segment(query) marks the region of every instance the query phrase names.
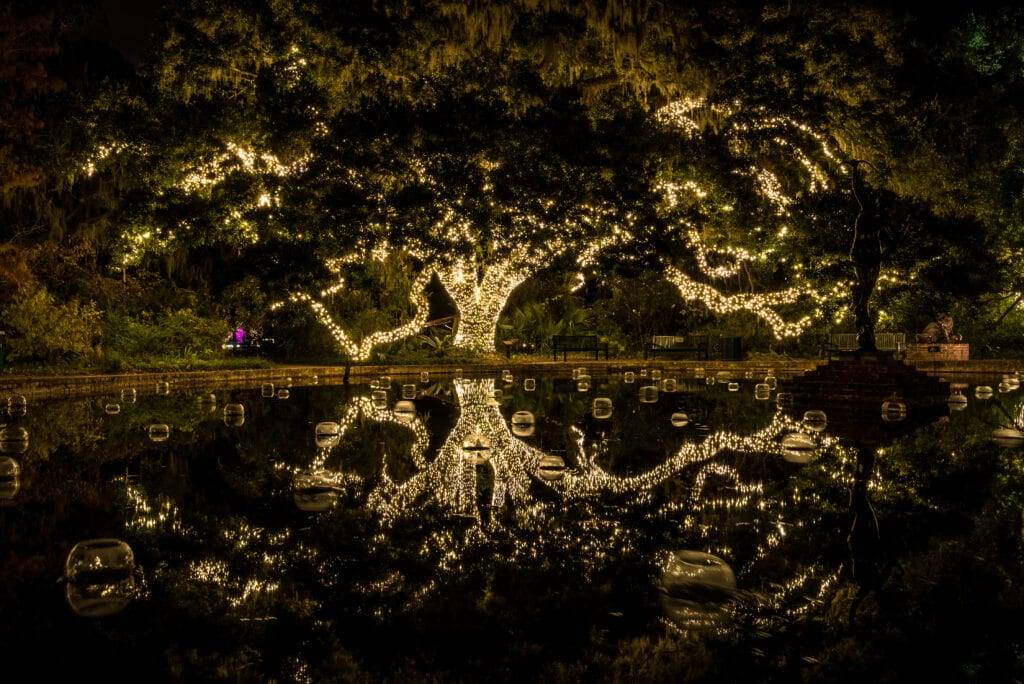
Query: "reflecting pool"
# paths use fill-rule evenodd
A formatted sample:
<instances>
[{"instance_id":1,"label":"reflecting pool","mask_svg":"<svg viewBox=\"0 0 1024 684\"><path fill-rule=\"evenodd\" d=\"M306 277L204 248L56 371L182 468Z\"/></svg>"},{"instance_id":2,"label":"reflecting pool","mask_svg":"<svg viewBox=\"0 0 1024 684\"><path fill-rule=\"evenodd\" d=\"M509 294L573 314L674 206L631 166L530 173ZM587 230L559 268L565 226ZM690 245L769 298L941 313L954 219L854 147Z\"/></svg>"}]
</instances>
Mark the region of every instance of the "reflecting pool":
<instances>
[{"instance_id":1,"label":"reflecting pool","mask_svg":"<svg viewBox=\"0 0 1024 684\"><path fill-rule=\"evenodd\" d=\"M956 403L922 421L896 396L864 413L861 426L828 418L829 405L792 412L761 377L708 384L704 377L649 378L638 371L627 374L547 377L377 379L366 385L218 388L188 394L166 388L74 401L20 403L0 430L0 619L6 665L25 659L41 673L157 672L184 679L522 679L846 679L863 676L1005 680L1021 674L1024 643L1019 626L1024 610L1024 407L1019 389L993 392L999 377L955 387Z\"/></svg>"}]
</instances>

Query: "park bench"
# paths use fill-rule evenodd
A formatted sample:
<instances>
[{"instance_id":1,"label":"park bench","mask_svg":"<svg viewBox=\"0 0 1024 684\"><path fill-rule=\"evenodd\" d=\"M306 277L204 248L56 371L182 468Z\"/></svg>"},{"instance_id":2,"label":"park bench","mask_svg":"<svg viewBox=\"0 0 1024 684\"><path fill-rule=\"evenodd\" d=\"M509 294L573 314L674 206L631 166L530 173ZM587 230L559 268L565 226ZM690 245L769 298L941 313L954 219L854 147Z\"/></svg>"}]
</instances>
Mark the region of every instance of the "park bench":
<instances>
[{"instance_id":1,"label":"park bench","mask_svg":"<svg viewBox=\"0 0 1024 684\"><path fill-rule=\"evenodd\" d=\"M683 336L654 336L651 342L645 345L644 352L644 358L655 358L659 356L695 353L698 360L707 359L709 355L709 337L705 335L687 335Z\"/></svg>"},{"instance_id":2,"label":"park bench","mask_svg":"<svg viewBox=\"0 0 1024 684\"><path fill-rule=\"evenodd\" d=\"M560 351L563 355L563 361L566 360L567 352L593 352L595 360L599 359L600 352L603 351L607 361L608 357L608 352L609 346L607 342L601 343L597 335L557 335L552 337L552 348L554 360L557 360L557 356Z\"/></svg>"},{"instance_id":3,"label":"park bench","mask_svg":"<svg viewBox=\"0 0 1024 684\"><path fill-rule=\"evenodd\" d=\"M829 360L833 354L840 355L847 355L857 352L859 348L857 338L857 333L830 333L822 345L821 356ZM876 349L880 351L890 351L899 353L905 351L906 347L905 333L892 332L875 332Z\"/></svg>"}]
</instances>

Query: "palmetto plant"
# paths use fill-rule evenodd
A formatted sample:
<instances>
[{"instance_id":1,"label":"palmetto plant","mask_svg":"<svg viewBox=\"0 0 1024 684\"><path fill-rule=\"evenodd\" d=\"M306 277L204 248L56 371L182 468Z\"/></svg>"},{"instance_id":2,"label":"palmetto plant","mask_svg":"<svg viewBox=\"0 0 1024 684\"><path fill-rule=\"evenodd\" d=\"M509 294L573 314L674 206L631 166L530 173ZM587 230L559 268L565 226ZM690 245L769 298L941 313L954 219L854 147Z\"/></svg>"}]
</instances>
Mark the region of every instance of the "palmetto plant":
<instances>
[{"instance_id":1,"label":"palmetto plant","mask_svg":"<svg viewBox=\"0 0 1024 684\"><path fill-rule=\"evenodd\" d=\"M454 338L451 332L432 332L419 335L418 338L422 347L443 356L446 351L452 347Z\"/></svg>"},{"instance_id":2,"label":"palmetto plant","mask_svg":"<svg viewBox=\"0 0 1024 684\"><path fill-rule=\"evenodd\" d=\"M551 338L556 335L573 334L581 331L586 325L586 315L583 310L574 308L567 311L561 319L555 319L549 308L540 302L531 302L522 305L513 311L501 328L506 335L524 342L536 350L545 351L550 350Z\"/></svg>"}]
</instances>

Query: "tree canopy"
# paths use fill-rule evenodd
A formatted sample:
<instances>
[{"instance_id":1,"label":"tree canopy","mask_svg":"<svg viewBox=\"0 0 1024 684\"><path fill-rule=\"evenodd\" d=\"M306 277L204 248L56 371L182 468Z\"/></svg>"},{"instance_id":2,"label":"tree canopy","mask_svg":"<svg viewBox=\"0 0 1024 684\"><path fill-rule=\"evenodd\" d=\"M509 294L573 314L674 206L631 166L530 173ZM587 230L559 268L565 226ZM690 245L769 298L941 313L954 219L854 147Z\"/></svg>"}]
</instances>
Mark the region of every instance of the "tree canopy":
<instances>
[{"instance_id":1,"label":"tree canopy","mask_svg":"<svg viewBox=\"0 0 1024 684\"><path fill-rule=\"evenodd\" d=\"M313 3L191 0L164 4L149 50L138 65L118 60L87 37L88 2L72 13L45 4L9 3L0 67L7 74L0 160L8 242L26 248L43 240L88 244L95 268L106 277L137 277L160 265L165 277L212 300L247 277L257 276L267 303L297 292L315 293L334 280L333 259L399 249L416 272L434 270L466 322L479 317L470 347L491 347L498 318L512 290L546 268L589 274L653 269L666 275L683 297L721 315L740 314L781 340L845 316L869 337L876 320L914 326L922 316L980 297L995 316L1019 291L1024 162L1019 105L1024 67L1024 11L1014 7L933 11L921 5L656 3L640 0L461 3L444 1ZM909 301L921 290L928 293L915 311Z\"/></svg>"}]
</instances>

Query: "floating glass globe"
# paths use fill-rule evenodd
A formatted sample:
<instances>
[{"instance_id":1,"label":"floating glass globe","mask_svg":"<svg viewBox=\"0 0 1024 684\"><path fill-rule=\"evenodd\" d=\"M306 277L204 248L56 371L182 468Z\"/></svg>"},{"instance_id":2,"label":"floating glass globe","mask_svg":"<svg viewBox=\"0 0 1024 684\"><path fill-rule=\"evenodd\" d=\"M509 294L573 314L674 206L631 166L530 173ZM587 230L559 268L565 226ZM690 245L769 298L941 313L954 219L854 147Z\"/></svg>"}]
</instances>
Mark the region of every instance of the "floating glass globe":
<instances>
[{"instance_id":1,"label":"floating glass globe","mask_svg":"<svg viewBox=\"0 0 1024 684\"><path fill-rule=\"evenodd\" d=\"M276 395L279 400L286 400L290 398L290 390L286 388L282 388L277 391Z\"/></svg>"},{"instance_id":2,"label":"floating glass globe","mask_svg":"<svg viewBox=\"0 0 1024 684\"><path fill-rule=\"evenodd\" d=\"M729 392L737 392L740 388L740 386L738 382L729 382L727 387Z\"/></svg>"},{"instance_id":3,"label":"floating glass globe","mask_svg":"<svg viewBox=\"0 0 1024 684\"><path fill-rule=\"evenodd\" d=\"M270 398L274 397L275 393L275 388L273 383L265 383L261 385L261 396L265 398Z\"/></svg>"},{"instance_id":4,"label":"floating glass globe","mask_svg":"<svg viewBox=\"0 0 1024 684\"><path fill-rule=\"evenodd\" d=\"M899 422L905 419L907 415L907 407L905 402L897 396L893 396L882 403L881 410L881 416L883 421L888 422Z\"/></svg>"},{"instance_id":5,"label":"floating glass globe","mask_svg":"<svg viewBox=\"0 0 1024 684\"><path fill-rule=\"evenodd\" d=\"M584 367L579 367L572 370L572 377L574 380L578 379L582 375L586 375L588 370Z\"/></svg>"},{"instance_id":6,"label":"floating glass globe","mask_svg":"<svg viewBox=\"0 0 1024 684\"><path fill-rule=\"evenodd\" d=\"M316 446L319 448L329 448L334 446L340 441L341 428L339 424L335 422L320 422L315 426L314 433Z\"/></svg>"},{"instance_id":7,"label":"floating glass globe","mask_svg":"<svg viewBox=\"0 0 1024 684\"><path fill-rule=\"evenodd\" d=\"M535 432L535 417L531 412L523 410L515 412L511 418L512 432L516 437L531 437Z\"/></svg>"},{"instance_id":8,"label":"floating glass globe","mask_svg":"<svg viewBox=\"0 0 1024 684\"><path fill-rule=\"evenodd\" d=\"M231 427L241 427L245 421L245 410L244 405L237 403L230 403L225 405L223 412L223 421L226 426Z\"/></svg>"},{"instance_id":9,"label":"floating glass globe","mask_svg":"<svg viewBox=\"0 0 1024 684\"><path fill-rule=\"evenodd\" d=\"M580 377L577 381L577 392L587 392L590 387L590 377L585 375Z\"/></svg>"},{"instance_id":10,"label":"floating glass globe","mask_svg":"<svg viewBox=\"0 0 1024 684\"><path fill-rule=\"evenodd\" d=\"M1005 427L997 428L992 431L992 440L997 444L1004 447L1015 448L1019 448L1024 445L1024 432L1015 428Z\"/></svg>"},{"instance_id":11,"label":"floating glass globe","mask_svg":"<svg viewBox=\"0 0 1024 684\"><path fill-rule=\"evenodd\" d=\"M502 380L506 383L513 383L513 375L511 371L507 369L502 371Z\"/></svg>"},{"instance_id":12,"label":"floating glass globe","mask_svg":"<svg viewBox=\"0 0 1024 684\"><path fill-rule=\"evenodd\" d=\"M10 457L0 457L0 501L10 501L15 497L20 489L20 466L18 462Z\"/></svg>"},{"instance_id":13,"label":"floating glass globe","mask_svg":"<svg viewBox=\"0 0 1024 684\"><path fill-rule=\"evenodd\" d=\"M722 383L726 383L732 379L732 372L723 370L716 373L716 378L717 382Z\"/></svg>"},{"instance_id":14,"label":"floating glass globe","mask_svg":"<svg viewBox=\"0 0 1024 684\"><path fill-rule=\"evenodd\" d=\"M104 412L108 415L116 415L120 413L121 409L120 404L116 403L107 403L104 407Z\"/></svg>"},{"instance_id":15,"label":"floating glass globe","mask_svg":"<svg viewBox=\"0 0 1024 684\"><path fill-rule=\"evenodd\" d=\"M823 431L827 424L827 417L825 412L820 410L809 410L804 413L802 424L805 428L812 431L819 432Z\"/></svg>"},{"instance_id":16,"label":"floating glass globe","mask_svg":"<svg viewBox=\"0 0 1024 684\"><path fill-rule=\"evenodd\" d=\"M696 369L695 367L695 378L705 378L706 374L705 368L701 367L697 367Z\"/></svg>"},{"instance_id":17,"label":"floating glass globe","mask_svg":"<svg viewBox=\"0 0 1024 684\"><path fill-rule=\"evenodd\" d=\"M121 390L120 395L122 401L128 403L135 403L137 399L137 391L133 388L125 388Z\"/></svg>"},{"instance_id":18,"label":"floating glass globe","mask_svg":"<svg viewBox=\"0 0 1024 684\"><path fill-rule=\"evenodd\" d=\"M394 412L395 416L400 422L409 423L415 419L416 415L416 406L411 400L401 400L395 403Z\"/></svg>"},{"instance_id":19,"label":"floating glass globe","mask_svg":"<svg viewBox=\"0 0 1024 684\"><path fill-rule=\"evenodd\" d=\"M7 406L8 412L12 415L25 415L27 408L27 399L22 395L12 395L8 397Z\"/></svg>"},{"instance_id":20,"label":"floating glass globe","mask_svg":"<svg viewBox=\"0 0 1024 684\"><path fill-rule=\"evenodd\" d=\"M662 371L659 369L653 369L650 373L650 378L656 381L661 380L662 376Z\"/></svg>"},{"instance_id":21,"label":"floating glass globe","mask_svg":"<svg viewBox=\"0 0 1024 684\"><path fill-rule=\"evenodd\" d=\"M166 424L151 424L148 428L147 432L149 440L153 442L164 442L169 439L170 431L170 426Z\"/></svg>"},{"instance_id":22,"label":"floating glass globe","mask_svg":"<svg viewBox=\"0 0 1024 684\"><path fill-rule=\"evenodd\" d=\"M381 375L378 381L379 389L389 390L392 384L392 380L391 376L385 375Z\"/></svg>"},{"instance_id":23,"label":"floating glass globe","mask_svg":"<svg viewBox=\"0 0 1024 684\"><path fill-rule=\"evenodd\" d=\"M458 380L462 379L463 373L463 369L459 368L454 370L454 379Z\"/></svg>"},{"instance_id":24,"label":"floating glass globe","mask_svg":"<svg viewBox=\"0 0 1024 684\"><path fill-rule=\"evenodd\" d=\"M806 434L797 432L791 432L784 436L781 443L782 449L782 454L785 461L796 463L806 463L812 460L817 452L817 446L813 438Z\"/></svg>"},{"instance_id":25,"label":"floating glass globe","mask_svg":"<svg viewBox=\"0 0 1024 684\"><path fill-rule=\"evenodd\" d=\"M789 408L793 406L794 402L793 394L788 392L779 392L776 396L776 405L780 408Z\"/></svg>"},{"instance_id":26,"label":"floating glass globe","mask_svg":"<svg viewBox=\"0 0 1024 684\"><path fill-rule=\"evenodd\" d=\"M680 412L676 412L671 415L670 420L672 426L679 428L687 426L689 423L689 418L687 414Z\"/></svg>"},{"instance_id":27,"label":"floating glass globe","mask_svg":"<svg viewBox=\"0 0 1024 684\"><path fill-rule=\"evenodd\" d=\"M647 378L648 376L648 371L645 369L641 369L639 372L639 376L642 378Z\"/></svg>"},{"instance_id":28,"label":"floating glass globe","mask_svg":"<svg viewBox=\"0 0 1024 684\"><path fill-rule=\"evenodd\" d=\"M711 386L715 384L717 379L713 376L706 376L705 379L706 385Z\"/></svg>"},{"instance_id":29,"label":"floating glass globe","mask_svg":"<svg viewBox=\"0 0 1024 684\"><path fill-rule=\"evenodd\" d=\"M676 379L672 378L666 378L662 380L662 391L669 393L673 393L677 391L677 383Z\"/></svg>"},{"instance_id":30,"label":"floating glass globe","mask_svg":"<svg viewBox=\"0 0 1024 684\"><path fill-rule=\"evenodd\" d=\"M968 400L966 396L958 391L956 391L947 398L947 403L951 411L956 411L964 410L968 404Z\"/></svg>"},{"instance_id":31,"label":"floating glass globe","mask_svg":"<svg viewBox=\"0 0 1024 684\"><path fill-rule=\"evenodd\" d=\"M639 399L641 403L656 403L658 400L658 387L655 385L646 385L640 387L639 394Z\"/></svg>"},{"instance_id":32,"label":"floating glass globe","mask_svg":"<svg viewBox=\"0 0 1024 684\"><path fill-rule=\"evenodd\" d=\"M156 390L157 394L161 395L165 395L169 394L170 390L170 383L166 381L160 381L156 383Z\"/></svg>"},{"instance_id":33,"label":"floating glass globe","mask_svg":"<svg viewBox=\"0 0 1024 684\"><path fill-rule=\"evenodd\" d=\"M107 538L81 541L72 548L65 561L66 596L69 606L78 615L92 618L109 616L122 611L137 595L134 555L130 545L118 539Z\"/></svg>"},{"instance_id":34,"label":"floating glass globe","mask_svg":"<svg viewBox=\"0 0 1024 684\"><path fill-rule=\"evenodd\" d=\"M981 399L990 399L993 395L993 391L991 387L986 385L980 385L975 388L975 394L976 398Z\"/></svg>"},{"instance_id":35,"label":"floating glass globe","mask_svg":"<svg viewBox=\"0 0 1024 684\"><path fill-rule=\"evenodd\" d=\"M610 419L613 413L613 403L610 398L602 397L596 397L592 403L592 414L595 419L602 420Z\"/></svg>"},{"instance_id":36,"label":"floating glass globe","mask_svg":"<svg viewBox=\"0 0 1024 684\"><path fill-rule=\"evenodd\" d=\"M401 394L403 399L410 400L415 398L417 394L417 386L414 384L403 384L402 387Z\"/></svg>"},{"instance_id":37,"label":"floating glass globe","mask_svg":"<svg viewBox=\"0 0 1024 684\"><path fill-rule=\"evenodd\" d=\"M465 438L463 442L463 453L465 460L475 465L481 465L489 460L492 448L491 440L485 435L478 433L472 433Z\"/></svg>"},{"instance_id":38,"label":"floating glass globe","mask_svg":"<svg viewBox=\"0 0 1024 684\"><path fill-rule=\"evenodd\" d=\"M372 406L376 409L383 409L387 408L388 398L387 392L383 390L374 390L371 394L371 400Z\"/></svg>"},{"instance_id":39,"label":"floating glass globe","mask_svg":"<svg viewBox=\"0 0 1024 684\"><path fill-rule=\"evenodd\" d=\"M523 386L525 391L530 392L535 391L536 387L536 379L532 378L525 378Z\"/></svg>"},{"instance_id":40,"label":"floating glass globe","mask_svg":"<svg viewBox=\"0 0 1024 684\"><path fill-rule=\"evenodd\" d=\"M293 500L297 508L303 512L316 513L327 512L336 506L341 492L334 479L326 473L296 475L293 484Z\"/></svg>"},{"instance_id":41,"label":"floating glass globe","mask_svg":"<svg viewBox=\"0 0 1024 684\"><path fill-rule=\"evenodd\" d=\"M770 397L771 389L767 383L759 383L755 385L754 394L756 400L767 401Z\"/></svg>"},{"instance_id":42,"label":"floating glass globe","mask_svg":"<svg viewBox=\"0 0 1024 684\"><path fill-rule=\"evenodd\" d=\"M769 387L769 389L773 391L777 389L777 379L770 371L765 378L765 382Z\"/></svg>"},{"instance_id":43,"label":"floating glass globe","mask_svg":"<svg viewBox=\"0 0 1024 684\"><path fill-rule=\"evenodd\" d=\"M244 415L245 413L245 408L243 404L237 403L229 403L224 406L223 412L225 416Z\"/></svg>"},{"instance_id":44,"label":"floating glass globe","mask_svg":"<svg viewBox=\"0 0 1024 684\"><path fill-rule=\"evenodd\" d=\"M242 427L246 422L246 418L245 407L240 403L228 403L224 409L224 424L228 427ZM228 410L229 406L232 409Z\"/></svg>"},{"instance_id":45,"label":"floating glass globe","mask_svg":"<svg viewBox=\"0 0 1024 684\"><path fill-rule=\"evenodd\" d=\"M732 597L736 588L736 581L732 570L722 559L705 552L690 550L682 550L673 554L663 568L658 589L661 595L661 605L667 617L680 627L691 631L711 627L719 623L724 615L724 606Z\"/></svg>"},{"instance_id":46,"label":"floating glass globe","mask_svg":"<svg viewBox=\"0 0 1024 684\"><path fill-rule=\"evenodd\" d=\"M429 381L429 372L427 371L422 371L420 374L420 382L423 383L428 383Z\"/></svg>"},{"instance_id":47,"label":"floating glass globe","mask_svg":"<svg viewBox=\"0 0 1024 684\"><path fill-rule=\"evenodd\" d=\"M197 396L197 402L201 404L216 404L216 395L212 393L205 393Z\"/></svg>"},{"instance_id":48,"label":"floating glass globe","mask_svg":"<svg viewBox=\"0 0 1024 684\"><path fill-rule=\"evenodd\" d=\"M631 371L628 371L623 373L623 381L627 384L631 384L635 382L636 377L635 373Z\"/></svg>"},{"instance_id":49,"label":"floating glass globe","mask_svg":"<svg viewBox=\"0 0 1024 684\"><path fill-rule=\"evenodd\" d=\"M540 478L546 481L557 481L563 479L565 474L565 463L562 457L555 455L545 455L540 458L538 465L537 473Z\"/></svg>"},{"instance_id":50,"label":"floating glass globe","mask_svg":"<svg viewBox=\"0 0 1024 684\"><path fill-rule=\"evenodd\" d=\"M21 453L26 450L29 442L29 434L27 429L17 426L5 426L0 431L0 451L7 453Z\"/></svg>"}]
</instances>

